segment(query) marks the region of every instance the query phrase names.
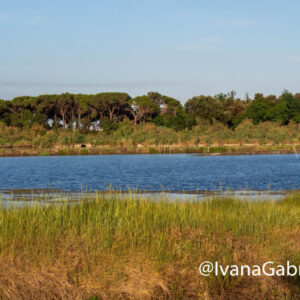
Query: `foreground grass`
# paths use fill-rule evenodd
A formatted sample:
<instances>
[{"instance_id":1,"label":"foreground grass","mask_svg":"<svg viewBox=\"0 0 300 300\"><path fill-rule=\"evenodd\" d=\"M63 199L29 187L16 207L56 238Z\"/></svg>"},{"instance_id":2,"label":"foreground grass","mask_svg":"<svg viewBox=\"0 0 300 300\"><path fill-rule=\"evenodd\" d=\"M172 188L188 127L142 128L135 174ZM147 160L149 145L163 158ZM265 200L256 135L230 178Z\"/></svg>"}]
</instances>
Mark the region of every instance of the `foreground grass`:
<instances>
[{"instance_id":1,"label":"foreground grass","mask_svg":"<svg viewBox=\"0 0 300 300\"><path fill-rule=\"evenodd\" d=\"M116 193L105 199L100 195L96 201L83 200L78 204L25 207L16 209L0 209L0 299L88 299L92 297L100 299L284 299L298 299L300 294L299 278L293 279L282 277L202 277L197 270L202 261L217 261L222 264L260 264L271 260L278 264L284 264L288 260L295 264L300 264L300 195L292 195L280 202L250 202L227 199L218 199L202 202L176 202L166 201L156 202L143 199L133 200L130 195L125 199Z\"/></svg>"}]
</instances>

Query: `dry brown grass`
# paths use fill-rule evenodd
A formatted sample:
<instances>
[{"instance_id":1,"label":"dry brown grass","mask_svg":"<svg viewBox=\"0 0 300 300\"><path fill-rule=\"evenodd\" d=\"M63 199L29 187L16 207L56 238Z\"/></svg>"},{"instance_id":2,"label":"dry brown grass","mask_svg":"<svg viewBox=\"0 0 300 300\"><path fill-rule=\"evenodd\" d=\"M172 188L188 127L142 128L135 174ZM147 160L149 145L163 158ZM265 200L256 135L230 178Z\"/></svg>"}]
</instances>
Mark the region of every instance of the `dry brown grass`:
<instances>
[{"instance_id":1,"label":"dry brown grass","mask_svg":"<svg viewBox=\"0 0 300 300\"><path fill-rule=\"evenodd\" d=\"M159 273L154 271L149 264L137 265L136 263L119 266L118 271L114 274L105 274L100 266L92 269L89 274L84 277L77 277L76 270L78 262L78 258L72 258L72 253L68 261L72 263L67 265L59 259L52 265L47 264L35 265L27 261L8 258L2 258L0 261L0 295L1 299L10 299L14 300L23 299L87 299L95 294L101 299L140 299L167 298L169 294L167 284Z\"/></svg>"},{"instance_id":2,"label":"dry brown grass","mask_svg":"<svg viewBox=\"0 0 300 300\"><path fill-rule=\"evenodd\" d=\"M1 299L87 299L95 294L100 299L132 299L136 300L143 299L204 299L208 300L221 299L292 299L296 291L294 286L283 278L272 278L264 276L258 277L243 277L231 280L227 283L215 281L211 282L200 276L197 267L203 259L196 261L176 261L159 267L154 263L149 263L138 253L122 257L117 257L104 255L99 257L99 264L91 265L93 255L83 252L81 246L76 244L71 252L62 251L63 256L58 257L52 264L48 261L37 265L25 259L1 258L0 263L0 293ZM228 239L228 247L231 243L233 251L233 264L243 264L246 260L249 265L264 262L249 242L236 241ZM213 253L218 246L214 244L209 250Z\"/></svg>"},{"instance_id":3,"label":"dry brown grass","mask_svg":"<svg viewBox=\"0 0 300 300\"><path fill-rule=\"evenodd\" d=\"M49 266L33 266L26 262L14 259L11 259L7 258L1 258L0 263L0 294L2 299L15 299L13 300L24 299L82 299L83 295L77 290L69 279L65 269Z\"/></svg>"},{"instance_id":4,"label":"dry brown grass","mask_svg":"<svg viewBox=\"0 0 300 300\"><path fill-rule=\"evenodd\" d=\"M203 299L207 300L220 299L300 299L300 292L298 281L282 277L228 277L214 276L204 277L199 274L198 267L202 261L217 261L221 264L252 265L272 260L277 264L283 264L288 260L295 264L300 264L300 243L299 196L294 196L282 203L254 203L231 200L216 200L203 203L162 203L110 200L100 200L76 205L0 211L0 299L88 299L93 296L103 299Z\"/></svg>"}]
</instances>

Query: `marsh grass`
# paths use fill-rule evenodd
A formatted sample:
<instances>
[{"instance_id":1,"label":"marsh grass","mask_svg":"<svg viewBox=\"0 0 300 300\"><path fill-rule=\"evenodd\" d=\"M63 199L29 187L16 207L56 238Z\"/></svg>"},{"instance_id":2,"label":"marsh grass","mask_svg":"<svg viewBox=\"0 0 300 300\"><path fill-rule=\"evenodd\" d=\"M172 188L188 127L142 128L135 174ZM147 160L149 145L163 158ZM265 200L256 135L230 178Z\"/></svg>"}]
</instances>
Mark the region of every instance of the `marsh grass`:
<instances>
[{"instance_id":1,"label":"marsh grass","mask_svg":"<svg viewBox=\"0 0 300 300\"><path fill-rule=\"evenodd\" d=\"M284 263L288 260L296 264L300 264L300 194L291 195L281 201L266 201L256 202L228 199L213 199L201 202L193 201L172 201L168 198L157 201L146 199L141 195L135 199L130 193L126 196L112 192L107 197L99 193L95 199L82 197L77 203L71 202L63 205L51 204L43 205L39 202L32 206L0 208L0 269L7 271L0 271L0 298L19 299L25 298L42 299L87 299L93 296L103 299L197 299L274 299L282 297L295 298L299 297L299 281L278 277L201 277L198 271L199 263L206 260L217 261L222 264L260 264L271 260L277 263Z\"/></svg>"}]
</instances>

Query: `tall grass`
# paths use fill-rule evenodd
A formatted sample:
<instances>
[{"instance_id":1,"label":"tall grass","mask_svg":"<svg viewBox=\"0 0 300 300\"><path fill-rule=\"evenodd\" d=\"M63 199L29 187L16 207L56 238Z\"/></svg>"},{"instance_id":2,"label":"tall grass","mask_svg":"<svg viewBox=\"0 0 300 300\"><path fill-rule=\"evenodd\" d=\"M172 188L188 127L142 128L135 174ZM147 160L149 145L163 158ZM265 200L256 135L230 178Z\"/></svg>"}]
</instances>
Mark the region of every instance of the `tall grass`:
<instances>
[{"instance_id":1,"label":"tall grass","mask_svg":"<svg viewBox=\"0 0 300 300\"><path fill-rule=\"evenodd\" d=\"M244 120L235 130L229 129L221 123L216 122L212 124L204 122L200 123L191 130L186 129L179 131L170 128L158 127L151 123L141 124L135 127L131 122L125 121L119 124L119 128L115 131L107 132L102 131L96 132L82 133L77 130L70 130L60 129L46 130L40 126L35 126L28 128L7 127L0 123L0 146L12 146L16 147L29 146L38 147L44 149L52 148L56 145L63 147L71 147L77 144L89 144L95 147L107 146L123 148L141 145L152 147L157 147L163 145L175 145L189 147L199 147L215 145L220 147L226 144L235 144L239 145L248 144L262 145L269 144L274 146L290 144L299 144L300 136L300 125L292 122L286 126L282 126L278 123L270 122L266 122L256 125L249 120Z\"/></svg>"},{"instance_id":2,"label":"tall grass","mask_svg":"<svg viewBox=\"0 0 300 300\"><path fill-rule=\"evenodd\" d=\"M147 200L141 195L138 200L129 195L125 197L113 192L108 198L98 194L95 200L82 198L77 204L71 203L63 205L37 205L18 208L0 208L0 268L8 265L17 268L17 275L9 282L10 270L7 275L0 273L0 297L15 299L22 298L25 289L20 282L32 281L35 276L40 276L40 284L33 287L33 293L42 297L87 299L93 295L104 299L125 298L140 299L161 298L178 299L190 297L196 299L241 299L248 297L272 299L284 295L291 297L299 296L298 282L282 278L253 278L201 277L197 269L201 261L216 260L223 264L231 263L242 264L259 264L269 260L282 264L287 260L300 265L300 195L291 195L281 202L266 201L256 202L228 199L214 199L202 202L190 201L177 202L166 199L161 201ZM58 276L63 276L57 286L48 282L53 274L53 280ZM33 273L32 278L26 278L28 272Z\"/></svg>"}]
</instances>

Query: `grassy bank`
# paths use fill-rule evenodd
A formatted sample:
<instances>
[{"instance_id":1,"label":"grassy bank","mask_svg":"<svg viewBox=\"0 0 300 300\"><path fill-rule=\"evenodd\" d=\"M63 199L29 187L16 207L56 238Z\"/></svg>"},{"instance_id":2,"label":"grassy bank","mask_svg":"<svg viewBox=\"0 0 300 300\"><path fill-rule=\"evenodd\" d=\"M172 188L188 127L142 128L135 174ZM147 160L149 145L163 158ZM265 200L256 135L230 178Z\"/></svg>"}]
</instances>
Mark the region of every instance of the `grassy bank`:
<instances>
[{"instance_id":1,"label":"grassy bank","mask_svg":"<svg viewBox=\"0 0 300 300\"><path fill-rule=\"evenodd\" d=\"M300 264L300 195L292 195L280 202L248 202L229 199L212 200L200 203L194 202L173 203L167 200L159 203L143 200L134 200L129 196L121 201L118 194L112 194L110 199L103 199L100 194L96 201L81 201L78 205L46 206L25 207L20 209L0 209L0 299L90 299L162 299L283 299L300 298L299 278L294 279L283 277L216 277L212 276L204 277L199 274L198 267L201 262L209 260L224 264L260 264L271 260L278 264L284 264L288 260L295 264Z\"/></svg>"},{"instance_id":2,"label":"grassy bank","mask_svg":"<svg viewBox=\"0 0 300 300\"><path fill-rule=\"evenodd\" d=\"M300 151L300 124L291 123L285 127L277 123L267 122L255 126L250 120L245 120L234 130L230 129L219 123L201 123L189 130L188 129L177 131L171 128L159 127L152 124L142 124L135 126L130 122L124 122L114 131L92 131L84 133L78 130L55 128L47 131L43 127L35 126L28 128L7 127L0 123L0 156L45 155L70 155L101 154L164 153L168 153L241 154L280 153L294 153Z\"/></svg>"},{"instance_id":3,"label":"grassy bank","mask_svg":"<svg viewBox=\"0 0 300 300\"><path fill-rule=\"evenodd\" d=\"M182 145L140 145L133 146L125 146L127 147L106 145L100 146L87 146L81 147L81 145L75 146L65 146L61 145L51 148L27 147L0 147L0 157L29 156L46 156L57 155L61 156L68 155L97 155L120 154L169 154L192 153L196 153L204 155L223 155L266 154L296 154L300 153L300 145L291 144L281 145L264 145L254 144L242 145L235 144L219 146L217 144L209 146L201 145L194 146Z\"/></svg>"}]
</instances>

